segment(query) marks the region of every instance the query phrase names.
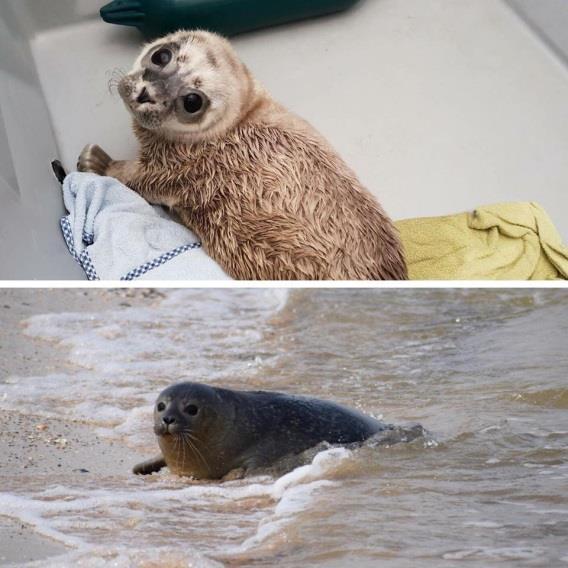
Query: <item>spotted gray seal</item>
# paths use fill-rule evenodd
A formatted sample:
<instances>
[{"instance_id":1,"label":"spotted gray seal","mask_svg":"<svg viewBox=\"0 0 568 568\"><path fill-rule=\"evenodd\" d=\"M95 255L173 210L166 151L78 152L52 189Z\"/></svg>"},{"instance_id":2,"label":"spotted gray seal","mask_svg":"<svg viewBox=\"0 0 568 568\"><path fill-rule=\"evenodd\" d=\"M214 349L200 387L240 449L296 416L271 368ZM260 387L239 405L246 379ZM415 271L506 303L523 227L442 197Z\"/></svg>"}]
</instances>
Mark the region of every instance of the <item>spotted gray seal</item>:
<instances>
[{"instance_id":1,"label":"spotted gray seal","mask_svg":"<svg viewBox=\"0 0 568 568\"><path fill-rule=\"evenodd\" d=\"M185 382L166 388L159 396L154 407L154 429L161 451L161 456L134 466L135 474L150 474L166 466L174 473L199 479L219 479L236 470L246 472L268 467L287 456L299 454L324 442L335 445L346 445L364 441L377 434L396 430L396 428L357 411L329 401L268 391L240 391L214 387L199 383Z\"/></svg>"}]
</instances>

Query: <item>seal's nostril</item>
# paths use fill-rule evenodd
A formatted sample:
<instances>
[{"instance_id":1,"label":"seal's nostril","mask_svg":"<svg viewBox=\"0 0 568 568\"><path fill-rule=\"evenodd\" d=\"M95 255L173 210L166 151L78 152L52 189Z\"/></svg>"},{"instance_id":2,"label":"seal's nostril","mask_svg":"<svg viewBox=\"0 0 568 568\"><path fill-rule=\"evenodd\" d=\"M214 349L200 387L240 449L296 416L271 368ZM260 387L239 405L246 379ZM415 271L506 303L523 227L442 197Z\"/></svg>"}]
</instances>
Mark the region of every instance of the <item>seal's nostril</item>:
<instances>
[{"instance_id":1,"label":"seal's nostril","mask_svg":"<svg viewBox=\"0 0 568 568\"><path fill-rule=\"evenodd\" d=\"M154 103L155 101L150 97L148 92L146 88L144 87L140 93L137 98L137 102L140 104L147 103L147 102Z\"/></svg>"},{"instance_id":2,"label":"seal's nostril","mask_svg":"<svg viewBox=\"0 0 568 568\"><path fill-rule=\"evenodd\" d=\"M175 418L172 416L164 416L162 419L165 424L168 425L175 423Z\"/></svg>"}]
</instances>

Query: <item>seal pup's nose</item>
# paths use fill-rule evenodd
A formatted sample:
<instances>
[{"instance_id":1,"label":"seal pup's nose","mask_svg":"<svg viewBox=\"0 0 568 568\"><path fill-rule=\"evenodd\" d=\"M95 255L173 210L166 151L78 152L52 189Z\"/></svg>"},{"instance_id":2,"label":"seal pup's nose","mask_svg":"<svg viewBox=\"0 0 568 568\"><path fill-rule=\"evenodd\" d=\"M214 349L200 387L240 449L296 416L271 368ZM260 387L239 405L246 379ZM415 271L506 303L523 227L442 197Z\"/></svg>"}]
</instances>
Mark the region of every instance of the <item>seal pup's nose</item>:
<instances>
[{"instance_id":1,"label":"seal pup's nose","mask_svg":"<svg viewBox=\"0 0 568 568\"><path fill-rule=\"evenodd\" d=\"M145 86L142 90L136 99L139 104L148 103L146 102L153 103L155 102L150 96Z\"/></svg>"},{"instance_id":2,"label":"seal pup's nose","mask_svg":"<svg viewBox=\"0 0 568 568\"><path fill-rule=\"evenodd\" d=\"M170 425L176 422L176 421L175 417L171 416L164 416L162 419L162 420L166 425Z\"/></svg>"}]
</instances>

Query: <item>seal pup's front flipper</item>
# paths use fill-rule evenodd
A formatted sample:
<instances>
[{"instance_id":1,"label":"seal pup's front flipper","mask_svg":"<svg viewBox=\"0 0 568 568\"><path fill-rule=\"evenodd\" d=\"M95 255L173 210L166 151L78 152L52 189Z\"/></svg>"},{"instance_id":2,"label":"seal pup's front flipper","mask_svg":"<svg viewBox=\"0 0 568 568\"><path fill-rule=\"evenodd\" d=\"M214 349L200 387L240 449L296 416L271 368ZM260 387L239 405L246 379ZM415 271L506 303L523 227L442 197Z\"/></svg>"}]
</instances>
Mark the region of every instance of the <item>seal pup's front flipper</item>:
<instances>
[{"instance_id":1,"label":"seal pup's front flipper","mask_svg":"<svg viewBox=\"0 0 568 568\"><path fill-rule=\"evenodd\" d=\"M247 472L248 471L244 468L237 468L230 471L220 479L222 482L238 480L242 479L246 476Z\"/></svg>"},{"instance_id":2,"label":"seal pup's front flipper","mask_svg":"<svg viewBox=\"0 0 568 568\"><path fill-rule=\"evenodd\" d=\"M412 424L405 426L392 426L381 431L372 436L366 443L368 445L372 447L377 446L390 446L395 444L412 442L417 439L421 438L425 439L429 433L419 424Z\"/></svg>"},{"instance_id":3,"label":"seal pup's front flipper","mask_svg":"<svg viewBox=\"0 0 568 568\"><path fill-rule=\"evenodd\" d=\"M167 465L162 455L160 455L152 459L147 460L138 464L134 466L133 471L134 474L143 475L147 475L159 471Z\"/></svg>"}]
</instances>

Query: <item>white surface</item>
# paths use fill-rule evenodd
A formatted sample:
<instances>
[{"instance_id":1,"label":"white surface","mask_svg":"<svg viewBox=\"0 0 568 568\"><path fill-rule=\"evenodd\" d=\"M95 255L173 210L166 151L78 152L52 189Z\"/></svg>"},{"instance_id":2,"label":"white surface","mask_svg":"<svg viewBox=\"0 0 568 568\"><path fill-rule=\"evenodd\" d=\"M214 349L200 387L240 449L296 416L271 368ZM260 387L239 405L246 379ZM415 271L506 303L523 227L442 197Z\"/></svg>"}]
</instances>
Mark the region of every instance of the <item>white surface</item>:
<instances>
[{"instance_id":1,"label":"white surface","mask_svg":"<svg viewBox=\"0 0 568 568\"><path fill-rule=\"evenodd\" d=\"M538 201L546 208L568 241L568 69L502 0L364 0L350 12L333 17L268 30L236 38L235 45L245 61L276 98L312 122L326 135L395 219L452 213L502 201ZM134 32L91 21L43 32L34 39L33 50L62 157L68 169L74 166L78 153L87 142L97 142L116 158L131 158L137 149L129 127L130 119L117 94L110 96L107 85L113 67L128 69L137 52L140 37Z\"/></svg>"},{"instance_id":2,"label":"white surface","mask_svg":"<svg viewBox=\"0 0 568 568\"><path fill-rule=\"evenodd\" d=\"M64 213L61 192L51 172L50 162L56 154L55 142L48 110L38 78L27 35L29 21L24 0L0 0L0 261L0 279L61 278L79 278L82 272L67 252L58 225L58 218Z\"/></svg>"}]
</instances>

